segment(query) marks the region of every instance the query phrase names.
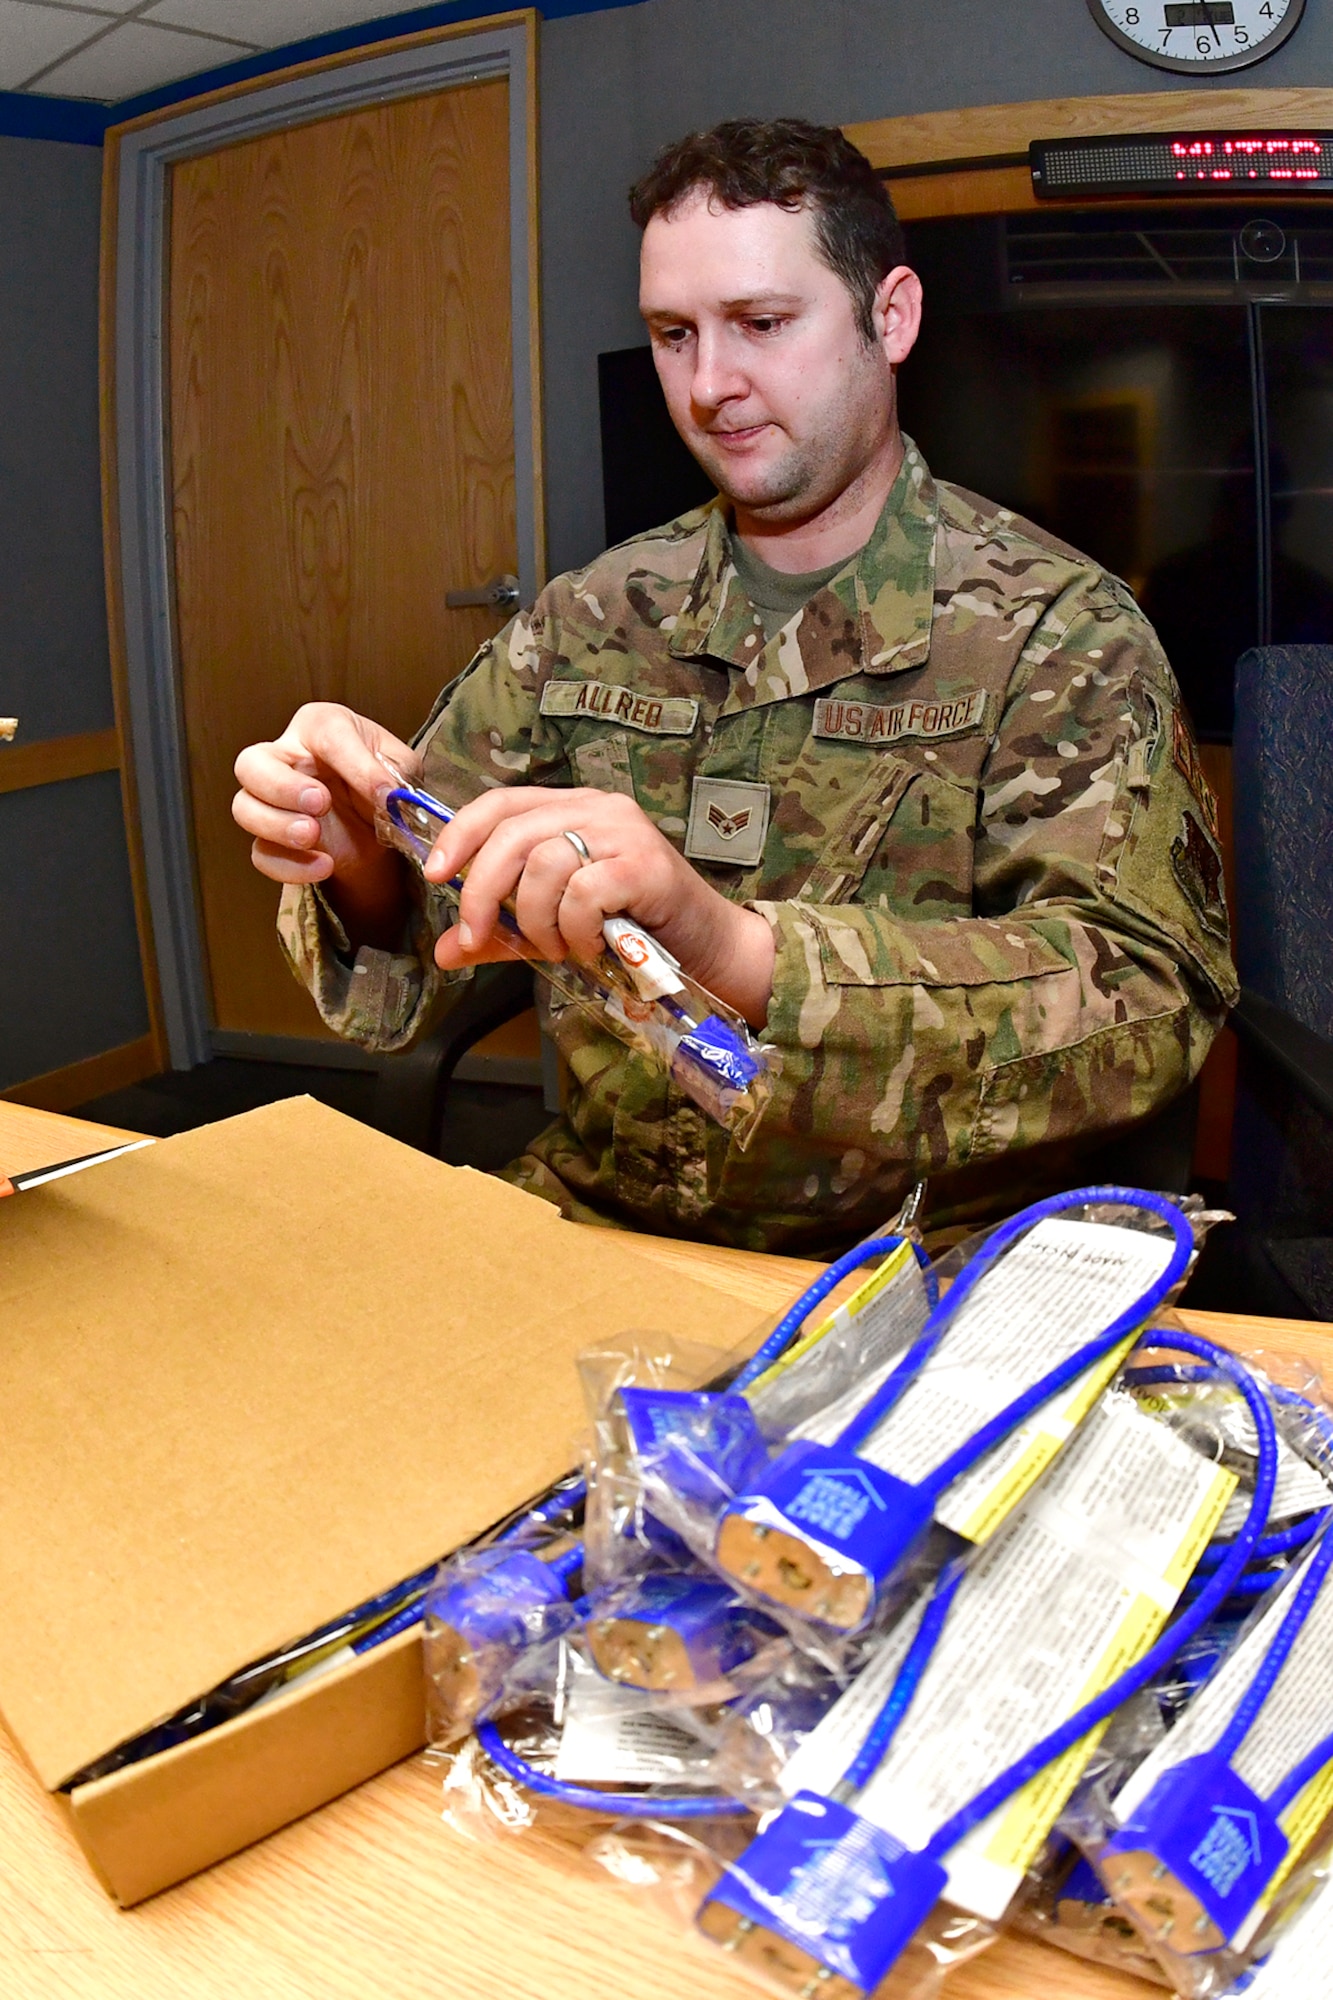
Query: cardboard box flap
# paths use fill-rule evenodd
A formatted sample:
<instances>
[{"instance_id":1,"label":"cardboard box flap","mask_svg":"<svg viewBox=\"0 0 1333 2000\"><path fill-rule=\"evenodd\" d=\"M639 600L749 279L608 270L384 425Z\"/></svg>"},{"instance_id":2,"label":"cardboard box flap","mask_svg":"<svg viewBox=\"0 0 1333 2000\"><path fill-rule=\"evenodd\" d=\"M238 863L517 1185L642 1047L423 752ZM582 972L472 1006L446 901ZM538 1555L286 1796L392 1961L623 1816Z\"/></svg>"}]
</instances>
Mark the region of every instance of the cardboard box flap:
<instances>
[{"instance_id":1,"label":"cardboard box flap","mask_svg":"<svg viewBox=\"0 0 1333 2000\"><path fill-rule=\"evenodd\" d=\"M565 1224L549 1204L467 1169L452 1169L307 1099L294 1099L191 1133L0 1204L0 1712L48 1789L262 1655L313 1629L481 1530L567 1469L583 1419L573 1358L590 1343L640 1325L726 1348L754 1332L755 1309L642 1260L613 1233Z\"/></svg>"}]
</instances>

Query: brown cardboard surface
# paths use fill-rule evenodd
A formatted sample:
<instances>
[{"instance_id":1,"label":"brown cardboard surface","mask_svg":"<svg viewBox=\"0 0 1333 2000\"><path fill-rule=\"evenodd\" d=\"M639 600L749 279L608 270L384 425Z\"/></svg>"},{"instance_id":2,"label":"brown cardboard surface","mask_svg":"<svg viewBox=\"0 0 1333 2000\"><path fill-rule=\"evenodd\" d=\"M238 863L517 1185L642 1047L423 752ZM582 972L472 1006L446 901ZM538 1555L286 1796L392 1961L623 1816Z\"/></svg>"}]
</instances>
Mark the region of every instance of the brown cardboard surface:
<instances>
[{"instance_id":1,"label":"brown cardboard surface","mask_svg":"<svg viewBox=\"0 0 1333 2000\"><path fill-rule=\"evenodd\" d=\"M419 1630L413 1630L252 1712L160 1755L74 1790L62 1804L87 1857L108 1891L127 1907L224 1858L321 1805L418 1749L425 1740L425 1701Z\"/></svg>"},{"instance_id":2,"label":"brown cardboard surface","mask_svg":"<svg viewBox=\"0 0 1333 2000\"><path fill-rule=\"evenodd\" d=\"M468 1538L566 1470L583 1420L573 1359L590 1342L639 1325L726 1347L754 1331L754 1309L640 1260L615 1234L574 1229L548 1205L496 1181L431 1160L307 1099L297 1098L182 1136L0 1204L0 1712L48 1789L253 1659L308 1631Z\"/></svg>"}]
</instances>

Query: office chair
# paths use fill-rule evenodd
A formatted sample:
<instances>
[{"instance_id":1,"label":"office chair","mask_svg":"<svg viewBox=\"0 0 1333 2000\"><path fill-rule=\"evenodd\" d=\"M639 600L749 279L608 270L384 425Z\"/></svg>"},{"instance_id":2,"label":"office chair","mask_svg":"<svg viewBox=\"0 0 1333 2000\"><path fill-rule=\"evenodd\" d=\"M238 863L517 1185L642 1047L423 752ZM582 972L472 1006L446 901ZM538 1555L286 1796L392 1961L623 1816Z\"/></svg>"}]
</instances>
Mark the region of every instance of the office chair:
<instances>
[{"instance_id":1,"label":"office chair","mask_svg":"<svg viewBox=\"0 0 1333 2000\"><path fill-rule=\"evenodd\" d=\"M1333 1318L1333 646L1287 645L1252 648L1237 662L1234 750L1237 958L1243 993L1230 1021L1242 1045L1228 1200L1238 1216L1230 1251L1238 1294L1229 1301L1235 1309L1297 1317Z\"/></svg>"},{"instance_id":2,"label":"office chair","mask_svg":"<svg viewBox=\"0 0 1333 2000\"><path fill-rule=\"evenodd\" d=\"M412 1047L382 1060L370 1120L380 1131L436 1156L440 1155L449 1084L460 1059L478 1040L533 1006L533 975L530 965L517 962L478 966L466 990L449 1012Z\"/></svg>"}]
</instances>

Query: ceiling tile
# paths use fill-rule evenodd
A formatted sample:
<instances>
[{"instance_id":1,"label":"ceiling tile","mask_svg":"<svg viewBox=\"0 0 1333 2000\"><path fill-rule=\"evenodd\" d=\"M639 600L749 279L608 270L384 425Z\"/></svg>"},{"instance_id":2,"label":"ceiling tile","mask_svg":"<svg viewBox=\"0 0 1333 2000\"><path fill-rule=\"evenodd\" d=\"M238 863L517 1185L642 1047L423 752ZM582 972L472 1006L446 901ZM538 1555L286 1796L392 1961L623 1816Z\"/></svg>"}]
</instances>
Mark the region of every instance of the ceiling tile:
<instances>
[{"instance_id":1,"label":"ceiling tile","mask_svg":"<svg viewBox=\"0 0 1333 2000\"><path fill-rule=\"evenodd\" d=\"M75 48L106 25L106 19L93 14L26 4L26 0L0 0L0 88L14 89L62 55Z\"/></svg>"},{"instance_id":2,"label":"ceiling tile","mask_svg":"<svg viewBox=\"0 0 1333 2000\"><path fill-rule=\"evenodd\" d=\"M133 21L119 22L103 38L57 65L41 78L42 93L115 101L242 57L247 51L235 41L222 41L199 35L187 35ZM5 30L0 22L0 46ZM28 7L27 12L47 11Z\"/></svg>"},{"instance_id":3,"label":"ceiling tile","mask_svg":"<svg viewBox=\"0 0 1333 2000\"><path fill-rule=\"evenodd\" d=\"M272 47L402 10L409 0L355 0L156 0L143 18L235 37Z\"/></svg>"}]
</instances>

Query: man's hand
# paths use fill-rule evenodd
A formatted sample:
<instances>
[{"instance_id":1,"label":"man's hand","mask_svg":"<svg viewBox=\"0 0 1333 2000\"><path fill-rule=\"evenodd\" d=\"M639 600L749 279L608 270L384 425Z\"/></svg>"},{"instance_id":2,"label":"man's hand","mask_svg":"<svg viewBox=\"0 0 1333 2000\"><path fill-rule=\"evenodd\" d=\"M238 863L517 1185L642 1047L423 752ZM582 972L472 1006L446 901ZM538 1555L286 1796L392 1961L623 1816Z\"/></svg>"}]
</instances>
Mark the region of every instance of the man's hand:
<instances>
[{"instance_id":1,"label":"man's hand","mask_svg":"<svg viewBox=\"0 0 1333 2000\"><path fill-rule=\"evenodd\" d=\"M239 753L234 772L242 788L232 803L233 818L254 840L251 859L259 872L280 883L324 882L355 943L393 944L400 934L406 899L401 858L379 844L372 827L376 800L394 782L385 758L411 780L420 774L420 759L407 745L375 723L336 703L304 704L276 742L255 744Z\"/></svg>"},{"instance_id":2,"label":"man's hand","mask_svg":"<svg viewBox=\"0 0 1333 2000\"><path fill-rule=\"evenodd\" d=\"M424 869L429 880L442 883L466 870L458 923L437 940L436 963L445 970L511 956L495 932L500 903L510 899L521 928L539 957L556 963L569 955L589 961L602 947L602 923L610 915L627 914L653 934L693 978L736 1008L754 1027L763 1025L771 993L774 951L771 929L764 917L729 901L707 885L631 799L595 789L502 788L492 790L465 806L438 839ZM592 856L586 866L564 831L577 832Z\"/></svg>"}]
</instances>

